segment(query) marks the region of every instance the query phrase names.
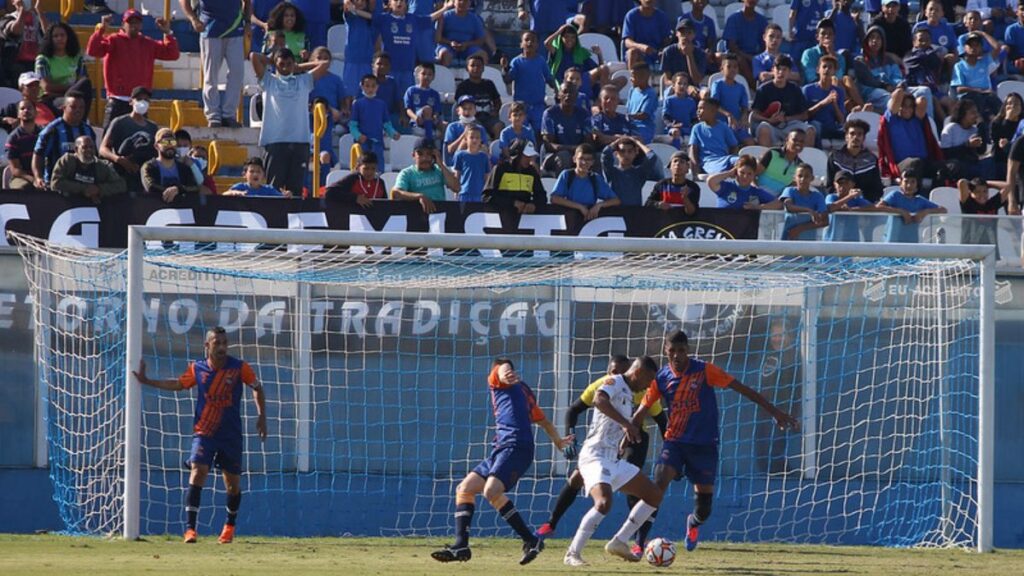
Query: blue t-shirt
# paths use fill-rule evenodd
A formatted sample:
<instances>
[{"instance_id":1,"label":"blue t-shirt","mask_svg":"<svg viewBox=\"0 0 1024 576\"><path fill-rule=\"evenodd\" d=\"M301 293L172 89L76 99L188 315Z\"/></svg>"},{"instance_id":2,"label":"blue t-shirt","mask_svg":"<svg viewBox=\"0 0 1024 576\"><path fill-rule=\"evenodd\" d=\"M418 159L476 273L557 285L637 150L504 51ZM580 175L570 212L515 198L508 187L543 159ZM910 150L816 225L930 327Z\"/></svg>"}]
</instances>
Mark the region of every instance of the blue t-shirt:
<instances>
[{"instance_id":1,"label":"blue t-shirt","mask_svg":"<svg viewBox=\"0 0 1024 576\"><path fill-rule=\"evenodd\" d=\"M726 22L723 34L723 39L736 42L742 52L753 55L763 52L765 48L763 38L764 32L769 23L766 17L756 12L753 19L748 21L741 11L731 15Z\"/></svg>"},{"instance_id":2,"label":"blue t-shirt","mask_svg":"<svg viewBox=\"0 0 1024 576\"><path fill-rule=\"evenodd\" d=\"M521 133L516 133L512 124L506 127L500 132L499 139L502 149L508 149L515 140L522 139L527 141L535 145L537 144L536 136L532 128L528 124L524 123Z\"/></svg>"},{"instance_id":3,"label":"blue t-shirt","mask_svg":"<svg viewBox=\"0 0 1024 576\"><path fill-rule=\"evenodd\" d=\"M398 111L398 107L402 104L401 99L403 95L397 93L398 89L398 84L393 76L389 75L383 80L378 79L378 90L375 98L385 103L389 113L394 113Z\"/></svg>"},{"instance_id":4,"label":"blue t-shirt","mask_svg":"<svg viewBox=\"0 0 1024 576\"><path fill-rule=\"evenodd\" d=\"M717 28L714 19L710 18L706 12L701 20L696 20L692 13L683 14L679 19L679 22L686 20L692 23L694 28L695 34L694 42L696 46L702 49L706 49L714 46L717 40Z\"/></svg>"},{"instance_id":5,"label":"blue t-shirt","mask_svg":"<svg viewBox=\"0 0 1024 576\"><path fill-rule=\"evenodd\" d=\"M1017 22L1015 22L1006 28L1003 38L1007 46L1010 46L1010 57L1013 58L1024 56L1024 26Z\"/></svg>"},{"instance_id":6,"label":"blue t-shirt","mask_svg":"<svg viewBox=\"0 0 1024 576\"><path fill-rule=\"evenodd\" d=\"M454 154L449 154L447 148L450 144L462 136L465 130L466 124L460 121L449 123L445 131L443 142L444 148L442 155L446 165L452 168L454 161ZM474 120L472 124L476 125L481 135L482 143L485 147L489 145L489 139L487 131L484 127Z\"/></svg>"},{"instance_id":7,"label":"blue t-shirt","mask_svg":"<svg viewBox=\"0 0 1024 576\"><path fill-rule=\"evenodd\" d=\"M592 207L600 200L611 200L617 197L603 176L596 173L583 177L576 175L570 170L565 170L558 177L551 195L565 198L588 207ZM597 190L593 189L596 183ZM570 178L573 182L569 185Z\"/></svg>"},{"instance_id":8,"label":"blue t-shirt","mask_svg":"<svg viewBox=\"0 0 1024 576\"><path fill-rule=\"evenodd\" d=\"M390 119L386 104L378 98L368 98L361 96L352 105L351 121L357 123L359 132L369 138L383 145L384 131L384 126Z\"/></svg>"},{"instance_id":9,"label":"blue t-shirt","mask_svg":"<svg viewBox=\"0 0 1024 576\"><path fill-rule=\"evenodd\" d=\"M780 54L774 55L766 50L752 57L752 64L753 74L756 82L760 82L760 75L764 72L770 72L773 70L775 58Z\"/></svg>"},{"instance_id":10,"label":"blue t-shirt","mask_svg":"<svg viewBox=\"0 0 1024 576\"><path fill-rule=\"evenodd\" d=\"M454 156L453 168L459 174L460 188L458 198L460 202L482 202L482 193L486 179L491 167L490 158L488 154L482 150L475 154L465 150L458 150Z\"/></svg>"},{"instance_id":11,"label":"blue t-shirt","mask_svg":"<svg viewBox=\"0 0 1024 576\"><path fill-rule=\"evenodd\" d=\"M537 33L541 41L545 39L567 21L571 17L577 13L578 2L574 0L530 0L532 20L531 30Z\"/></svg>"},{"instance_id":12,"label":"blue t-shirt","mask_svg":"<svg viewBox=\"0 0 1024 576\"><path fill-rule=\"evenodd\" d=\"M837 51L844 50L848 50L855 54L859 52L857 32L859 25L853 18L851 14L842 11L836 12L830 8L826 13L826 17L832 21L835 32L834 44Z\"/></svg>"},{"instance_id":13,"label":"blue t-shirt","mask_svg":"<svg viewBox=\"0 0 1024 576\"><path fill-rule=\"evenodd\" d=\"M924 158L928 157L922 121L916 115L907 120L903 119L899 114L893 114L888 108L884 114L888 127L890 141L897 164L907 158Z\"/></svg>"},{"instance_id":14,"label":"blue t-shirt","mask_svg":"<svg viewBox=\"0 0 1024 576\"><path fill-rule=\"evenodd\" d=\"M345 46L344 54L346 63L371 64L377 32L373 27L370 20L349 13L345 13L345 20L347 27L347 42Z\"/></svg>"},{"instance_id":15,"label":"blue t-shirt","mask_svg":"<svg viewBox=\"0 0 1024 576\"><path fill-rule=\"evenodd\" d=\"M332 73L328 73L314 81L314 85L310 95L310 101L320 98L326 100L331 107L339 109L347 95L342 78Z\"/></svg>"},{"instance_id":16,"label":"blue t-shirt","mask_svg":"<svg viewBox=\"0 0 1024 576\"><path fill-rule=\"evenodd\" d=\"M391 13L383 13L379 15L374 14L373 25L382 40L381 50L391 56L392 72L409 72L415 68L416 60L416 53L413 38L415 32L422 29L433 29L433 23L428 16L423 16L407 14L403 17L398 17Z\"/></svg>"},{"instance_id":17,"label":"blue t-shirt","mask_svg":"<svg viewBox=\"0 0 1024 576\"><path fill-rule=\"evenodd\" d=\"M824 241L857 242L861 240L861 233L860 218L848 215L837 215L833 213L830 218L830 224L826 229L824 235ZM872 203L861 196L846 202L845 207L856 208L872 206ZM826 208L839 200L838 194L833 193L825 197ZM850 211L844 214L852 214Z\"/></svg>"},{"instance_id":18,"label":"blue t-shirt","mask_svg":"<svg viewBox=\"0 0 1024 576\"><path fill-rule=\"evenodd\" d=\"M926 28L930 31L932 43L940 46L946 49L950 53L954 53L956 45L957 37L953 28L945 18L942 18L938 24L933 26L926 21L917 22L912 29L912 33L922 28Z\"/></svg>"},{"instance_id":19,"label":"blue t-shirt","mask_svg":"<svg viewBox=\"0 0 1024 576\"><path fill-rule=\"evenodd\" d=\"M720 183L719 190L715 193L718 197L717 208L723 208L742 209L746 203L752 199L756 199L763 204L775 201L776 197L769 192L754 185L744 188L739 187L735 180L726 180Z\"/></svg>"},{"instance_id":20,"label":"blue t-shirt","mask_svg":"<svg viewBox=\"0 0 1024 576\"><path fill-rule=\"evenodd\" d=\"M918 231L919 223L905 223L900 215L890 215L883 238L884 242L909 243L917 243L919 239ZM923 196L916 195L910 198L900 190L892 190L883 197L882 201L887 205L895 208L902 209L914 214L922 210L935 208L939 207Z\"/></svg>"},{"instance_id":21,"label":"blue t-shirt","mask_svg":"<svg viewBox=\"0 0 1024 576\"><path fill-rule=\"evenodd\" d=\"M441 108L441 96L437 91L431 88L424 89L417 86L412 86L406 92L404 96L404 105L407 110L411 110L417 112L425 106L430 106L436 115L440 115L442 111Z\"/></svg>"},{"instance_id":22,"label":"blue t-shirt","mask_svg":"<svg viewBox=\"0 0 1024 576\"><path fill-rule=\"evenodd\" d=\"M991 57L987 54L981 57L972 65L967 62L966 57L960 60L954 65L952 78L950 84L951 87L963 86L985 90L992 90L991 80L989 71L990 67L993 62Z\"/></svg>"},{"instance_id":23,"label":"blue t-shirt","mask_svg":"<svg viewBox=\"0 0 1024 576\"><path fill-rule=\"evenodd\" d=\"M691 131L696 114L697 104L695 100L689 96L680 97L675 95L668 97L665 101L663 118L667 130L670 124L681 123L681 134L687 134Z\"/></svg>"},{"instance_id":24,"label":"blue t-shirt","mask_svg":"<svg viewBox=\"0 0 1024 576\"><path fill-rule=\"evenodd\" d=\"M789 186L783 190L780 198L789 199L792 204L799 207L809 208L819 213L824 213L826 209L825 197L819 191L812 189L805 196L794 186ZM786 211L783 230L783 238L788 239L788 233L793 227L810 222L811 218L810 214L804 213L793 213ZM797 239L807 241L812 241L817 239L816 231L812 229L802 232Z\"/></svg>"},{"instance_id":25,"label":"blue t-shirt","mask_svg":"<svg viewBox=\"0 0 1024 576\"><path fill-rule=\"evenodd\" d=\"M795 34L794 40L805 42L814 42L816 38L817 25L823 19L825 14L831 7L831 3L824 0L792 0L790 6L790 11L796 11L796 17L794 26Z\"/></svg>"},{"instance_id":26,"label":"blue t-shirt","mask_svg":"<svg viewBox=\"0 0 1024 576\"><path fill-rule=\"evenodd\" d=\"M206 26L201 35L203 37L222 38L237 37L242 35L246 21L243 13L241 0L202 0L199 5L198 15L201 22Z\"/></svg>"},{"instance_id":27,"label":"blue t-shirt","mask_svg":"<svg viewBox=\"0 0 1024 576\"><path fill-rule=\"evenodd\" d=\"M658 107L658 98L656 89L650 86L643 90L634 86L630 91L627 103L627 115L646 114L647 118L643 120L634 118L630 120L631 131L646 144L651 142L654 137L656 119L655 115Z\"/></svg>"},{"instance_id":28,"label":"blue t-shirt","mask_svg":"<svg viewBox=\"0 0 1024 576\"><path fill-rule=\"evenodd\" d=\"M719 441L717 400L714 388L725 388L733 381L733 377L714 365L691 357L684 373L677 375L669 364L661 368L643 401L644 405L650 406L659 398L668 416L669 423L663 441L702 445L717 445Z\"/></svg>"},{"instance_id":29,"label":"blue t-shirt","mask_svg":"<svg viewBox=\"0 0 1024 576\"><path fill-rule=\"evenodd\" d=\"M846 115L845 104L844 105L845 94L842 88L834 84L829 90L825 90L816 83L812 83L804 86L802 90L807 102L809 108L816 105L827 97L830 92L837 92L837 103L839 108L842 113L841 117L837 119L834 108L830 105L826 106L817 112L810 119L821 123L823 128L830 130L839 130L845 122Z\"/></svg>"},{"instance_id":30,"label":"blue t-shirt","mask_svg":"<svg viewBox=\"0 0 1024 576\"><path fill-rule=\"evenodd\" d=\"M263 90L264 109L263 122L260 133L259 142L260 146L276 143L307 143L310 139L310 117L308 105L314 85L312 74L302 73L282 76L266 71L259 83Z\"/></svg>"},{"instance_id":31,"label":"blue t-shirt","mask_svg":"<svg viewBox=\"0 0 1024 576\"><path fill-rule=\"evenodd\" d=\"M254 386L258 380L249 364L239 359L228 356L220 369L213 368L205 359L192 362L183 374L179 375L178 382L186 389L198 387L194 417L193 433L198 436L221 439L227 442L240 444L242 440L242 430L240 407L242 398L243 386Z\"/></svg>"},{"instance_id":32,"label":"blue t-shirt","mask_svg":"<svg viewBox=\"0 0 1024 576\"><path fill-rule=\"evenodd\" d=\"M467 42L482 39L485 34L483 22L479 16L471 11L464 16L459 16L454 9L445 12L442 17L443 23L443 30L444 36L447 40L457 42Z\"/></svg>"},{"instance_id":33,"label":"blue t-shirt","mask_svg":"<svg viewBox=\"0 0 1024 576\"><path fill-rule=\"evenodd\" d=\"M575 106L571 114L565 114L559 106L552 106L545 110L542 120L542 135L553 135L558 144L574 146L583 143L584 138L591 130L590 117L585 110Z\"/></svg>"},{"instance_id":34,"label":"blue t-shirt","mask_svg":"<svg viewBox=\"0 0 1024 576\"><path fill-rule=\"evenodd\" d=\"M284 197L280 191L273 187L268 185L263 185L257 188L251 186L245 182L241 182L233 185L228 190L244 191L246 196L280 197Z\"/></svg>"},{"instance_id":35,"label":"blue t-shirt","mask_svg":"<svg viewBox=\"0 0 1024 576\"><path fill-rule=\"evenodd\" d=\"M538 55L528 59L521 55L514 58L511 62L508 76L513 83L514 100L523 102L529 105L544 105L545 88L548 83L553 81L553 77L545 59Z\"/></svg>"},{"instance_id":36,"label":"blue t-shirt","mask_svg":"<svg viewBox=\"0 0 1024 576\"><path fill-rule=\"evenodd\" d=\"M657 9L649 16L645 16L641 13L641 9L637 7L629 11L624 18L622 30L622 37L653 47L659 51L673 34L672 23L663 10Z\"/></svg>"},{"instance_id":37,"label":"blue t-shirt","mask_svg":"<svg viewBox=\"0 0 1024 576\"><path fill-rule=\"evenodd\" d=\"M710 92L711 98L717 99L720 103L721 107L737 118L741 116L741 109L750 109L749 95L745 86L736 80L732 85L728 84L724 78L719 78L711 85Z\"/></svg>"},{"instance_id":38,"label":"blue t-shirt","mask_svg":"<svg viewBox=\"0 0 1024 576\"><path fill-rule=\"evenodd\" d=\"M731 156L730 148L738 146L738 141L733 130L725 123L719 120L713 127L702 121L694 125L690 135L690 144L698 147L698 163L706 172L711 173L728 169L724 161Z\"/></svg>"},{"instance_id":39,"label":"blue t-shirt","mask_svg":"<svg viewBox=\"0 0 1024 576\"><path fill-rule=\"evenodd\" d=\"M628 120L624 114L617 114L613 117L609 116L602 112L592 116L591 120L593 128L605 135L627 135L631 134Z\"/></svg>"}]
</instances>

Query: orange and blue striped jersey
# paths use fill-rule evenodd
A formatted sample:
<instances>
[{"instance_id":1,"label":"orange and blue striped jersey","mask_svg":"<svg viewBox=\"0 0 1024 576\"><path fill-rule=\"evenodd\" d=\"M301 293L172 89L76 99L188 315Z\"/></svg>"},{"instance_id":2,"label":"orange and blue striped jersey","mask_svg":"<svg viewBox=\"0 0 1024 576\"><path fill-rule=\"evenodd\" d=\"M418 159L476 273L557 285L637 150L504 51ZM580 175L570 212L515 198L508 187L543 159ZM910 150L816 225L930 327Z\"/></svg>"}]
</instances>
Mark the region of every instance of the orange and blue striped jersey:
<instances>
[{"instance_id":1,"label":"orange and blue striped jersey","mask_svg":"<svg viewBox=\"0 0 1024 576\"><path fill-rule=\"evenodd\" d=\"M177 380L186 390L198 385L198 395L194 419L194 435L210 437L219 437L227 439L240 439L242 435L240 408L243 386L255 387L257 380L255 373L249 364L239 359L229 356L221 369L213 369L205 359L193 362Z\"/></svg>"},{"instance_id":2,"label":"orange and blue striped jersey","mask_svg":"<svg viewBox=\"0 0 1024 576\"><path fill-rule=\"evenodd\" d=\"M642 404L650 409L660 398L667 411L668 423L664 440L669 441L702 445L717 444L719 440L717 399L714 388L724 388L733 382L733 377L713 364L691 358L684 374L677 374L670 365L664 366L658 373L644 397Z\"/></svg>"},{"instance_id":3,"label":"orange and blue striped jersey","mask_svg":"<svg viewBox=\"0 0 1024 576\"><path fill-rule=\"evenodd\" d=\"M537 403L535 395L528 385L521 381L517 384L507 385L500 382L495 367L488 378L496 430L494 442L495 449L511 446L520 447L532 447L534 443L532 424L545 419L545 414Z\"/></svg>"}]
</instances>

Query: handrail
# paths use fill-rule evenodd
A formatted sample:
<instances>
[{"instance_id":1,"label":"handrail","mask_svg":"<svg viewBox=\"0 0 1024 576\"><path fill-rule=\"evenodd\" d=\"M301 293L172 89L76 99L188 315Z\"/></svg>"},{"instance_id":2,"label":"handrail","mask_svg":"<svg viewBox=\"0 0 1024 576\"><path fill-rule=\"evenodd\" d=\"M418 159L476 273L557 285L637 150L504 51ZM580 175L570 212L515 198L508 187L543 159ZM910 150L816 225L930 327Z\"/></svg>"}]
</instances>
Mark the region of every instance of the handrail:
<instances>
[{"instance_id":1,"label":"handrail","mask_svg":"<svg viewBox=\"0 0 1024 576\"><path fill-rule=\"evenodd\" d=\"M184 112L182 107L183 105L182 101L176 99L171 102L170 126L169 126L172 131L176 132L181 129L184 121Z\"/></svg>"},{"instance_id":2,"label":"handrail","mask_svg":"<svg viewBox=\"0 0 1024 576\"><path fill-rule=\"evenodd\" d=\"M219 155L219 149L220 145L217 140L214 140L209 143L208 150L208 167L207 172L211 177L215 176L219 168L219 164L220 160Z\"/></svg>"},{"instance_id":3,"label":"handrail","mask_svg":"<svg viewBox=\"0 0 1024 576\"><path fill-rule=\"evenodd\" d=\"M313 145L313 171L311 197L319 197L321 165L320 156L321 140L327 129L327 106L322 102L318 102L314 105L313 114L313 130L314 134Z\"/></svg>"}]
</instances>

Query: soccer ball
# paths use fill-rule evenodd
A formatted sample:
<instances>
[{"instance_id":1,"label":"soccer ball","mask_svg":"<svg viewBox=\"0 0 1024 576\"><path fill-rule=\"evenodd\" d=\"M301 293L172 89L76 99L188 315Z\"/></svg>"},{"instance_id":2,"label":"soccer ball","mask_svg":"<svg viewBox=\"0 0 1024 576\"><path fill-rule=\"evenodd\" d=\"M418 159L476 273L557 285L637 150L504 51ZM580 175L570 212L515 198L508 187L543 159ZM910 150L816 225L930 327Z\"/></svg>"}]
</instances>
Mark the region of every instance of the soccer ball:
<instances>
[{"instance_id":1,"label":"soccer ball","mask_svg":"<svg viewBox=\"0 0 1024 576\"><path fill-rule=\"evenodd\" d=\"M676 551L674 543L665 538L655 538L648 543L644 552L644 557L649 564L656 567L668 567L673 563L676 556Z\"/></svg>"}]
</instances>

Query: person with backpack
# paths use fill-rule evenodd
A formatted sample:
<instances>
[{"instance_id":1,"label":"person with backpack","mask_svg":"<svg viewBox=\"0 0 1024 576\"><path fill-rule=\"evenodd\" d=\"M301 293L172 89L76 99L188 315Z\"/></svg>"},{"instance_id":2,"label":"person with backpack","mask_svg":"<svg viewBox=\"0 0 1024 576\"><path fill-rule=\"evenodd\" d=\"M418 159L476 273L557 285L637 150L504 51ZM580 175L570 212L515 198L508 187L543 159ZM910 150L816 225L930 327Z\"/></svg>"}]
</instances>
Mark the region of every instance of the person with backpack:
<instances>
[{"instance_id":1,"label":"person with backpack","mask_svg":"<svg viewBox=\"0 0 1024 576\"><path fill-rule=\"evenodd\" d=\"M604 177L592 170L595 160L595 151L590 144L579 144L574 153L575 168L562 171L557 180L550 199L550 203L579 211L587 221L597 217L602 209L620 205L621 201L615 194Z\"/></svg>"}]
</instances>

